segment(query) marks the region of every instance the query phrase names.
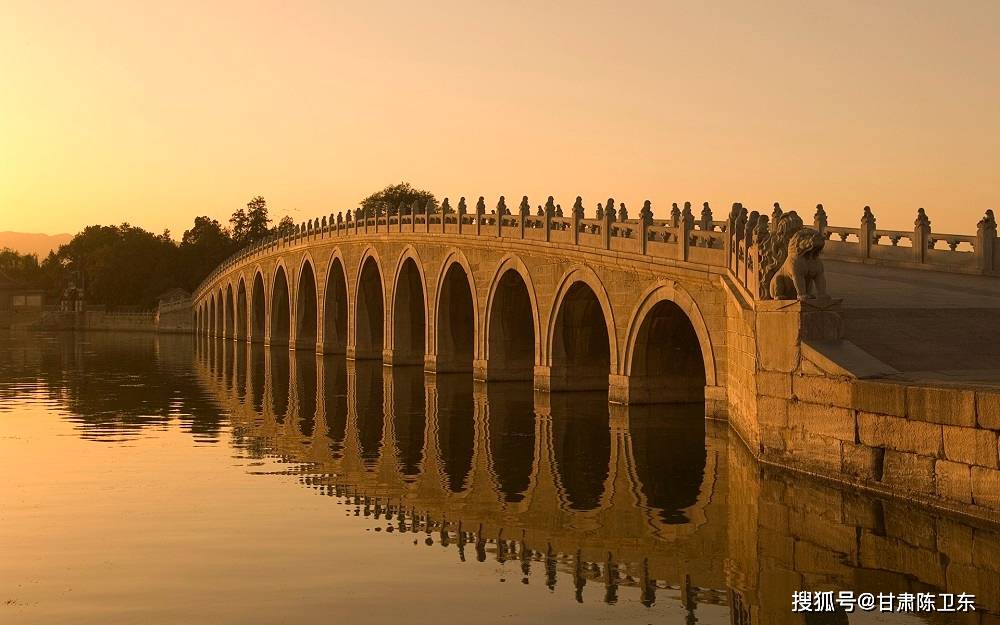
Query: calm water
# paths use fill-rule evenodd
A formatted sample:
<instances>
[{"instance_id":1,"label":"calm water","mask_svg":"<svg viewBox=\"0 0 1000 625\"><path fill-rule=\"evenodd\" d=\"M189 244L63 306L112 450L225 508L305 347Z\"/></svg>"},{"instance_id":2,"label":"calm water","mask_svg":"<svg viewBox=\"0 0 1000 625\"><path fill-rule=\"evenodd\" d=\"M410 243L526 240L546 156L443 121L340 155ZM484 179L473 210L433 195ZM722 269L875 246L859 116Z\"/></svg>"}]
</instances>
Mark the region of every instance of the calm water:
<instances>
[{"instance_id":1,"label":"calm water","mask_svg":"<svg viewBox=\"0 0 1000 625\"><path fill-rule=\"evenodd\" d=\"M610 408L599 395L535 395L528 384L474 384L468 375L429 376L421 371L179 337L67 335L0 336L0 623L587 623L994 623L1000 607L1000 533L893 501L873 498L756 465L724 424L705 423L701 407ZM977 614L900 614L804 615L791 613L792 591L975 593Z\"/></svg>"}]
</instances>

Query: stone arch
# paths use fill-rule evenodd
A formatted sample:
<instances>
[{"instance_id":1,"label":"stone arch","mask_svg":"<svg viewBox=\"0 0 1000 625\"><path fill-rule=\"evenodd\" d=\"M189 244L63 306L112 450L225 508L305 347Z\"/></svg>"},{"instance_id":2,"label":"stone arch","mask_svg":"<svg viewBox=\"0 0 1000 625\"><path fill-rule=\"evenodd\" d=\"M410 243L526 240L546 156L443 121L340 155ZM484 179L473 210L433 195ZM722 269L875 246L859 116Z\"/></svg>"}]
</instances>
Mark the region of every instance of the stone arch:
<instances>
[{"instance_id":1,"label":"stone arch","mask_svg":"<svg viewBox=\"0 0 1000 625\"><path fill-rule=\"evenodd\" d=\"M471 371L479 338L479 325L478 296L472 268L464 254L459 249L453 249L447 255L438 276L438 286L436 290L434 336L435 369L440 372L462 372Z\"/></svg>"},{"instance_id":2,"label":"stone arch","mask_svg":"<svg viewBox=\"0 0 1000 625\"><path fill-rule=\"evenodd\" d=\"M270 322L269 345L289 345L291 326L290 305L290 289L285 268L283 262L279 260L275 268L271 283L270 312Z\"/></svg>"},{"instance_id":3,"label":"stone arch","mask_svg":"<svg viewBox=\"0 0 1000 625\"><path fill-rule=\"evenodd\" d=\"M509 255L502 259L493 275L487 297L481 353L485 355L485 378L492 380L533 380L533 367L541 361L541 339L539 313L536 293L529 271L521 259L515 255ZM528 332L530 328L530 342Z\"/></svg>"},{"instance_id":4,"label":"stone arch","mask_svg":"<svg viewBox=\"0 0 1000 625\"><path fill-rule=\"evenodd\" d=\"M391 342L392 364L409 365L423 364L427 341L427 313L426 281L421 260L412 246L407 246L400 255L393 278L390 314L392 325Z\"/></svg>"},{"instance_id":5,"label":"stone arch","mask_svg":"<svg viewBox=\"0 0 1000 625\"><path fill-rule=\"evenodd\" d=\"M231 282L226 285L225 294L224 327L224 338L233 338L235 335L235 302L233 286Z\"/></svg>"},{"instance_id":6,"label":"stone arch","mask_svg":"<svg viewBox=\"0 0 1000 625\"><path fill-rule=\"evenodd\" d=\"M324 353L346 354L349 298L346 269L342 255L338 247L333 253L329 259L324 292L323 314L324 326L323 338L324 342L323 349Z\"/></svg>"},{"instance_id":7,"label":"stone arch","mask_svg":"<svg viewBox=\"0 0 1000 625\"><path fill-rule=\"evenodd\" d=\"M643 403L704 401L704 386L716 386L716 365L709 330L697 303L685 289L673 281L665 280L652 285L642 295L629 322L622 368L628 384L628 403Z\"/></svg>"},{"instance_id":8,"label":"stone arch","mask_svg":"<svg viewBox=\"0 0 1000 625\"><path fill-rule=\"evenodd\" d=\"M295 286L295 348L300 349L315 349L317 339L318 323L318 314L317 279L315 274L314 263L308 253L303 256Z\"/></svg>"},{"instance_id":9,"label":"stone arch","mask_svg":"<svg viewBox=\"0 0 1000 625\"><path fill-rule=\"evenodd\" d=\"M549 317L545 360L550 370L550 390L605 390L609 388L610 376L617 373L618 355L614 315L608 295L600 279L592 269L578 266L569 270L560 281Z\"/></svg>"},{"instance_id":10,"label":"stone arch","mask_svg":"<svg viewBox=\"0 0 1000 625\"><path fill-rule=\"evenodd\" d=\"M250 305L250 335L253 342L263 342L265 338L267 323L267 305L266 290L263 272L260 267L256 267L254 273L253 285L251 290Z\"/></svg>"},{"instance_id":11,"label":"stone arch","mask_svg":"<svg viewBox=\"0 0 1000 625\"><path fill-rule=\"evenodd\" d=\"M248 321L248 302L245 278L241 275L238 281L236 301L236 320L234 337L239 340L246 340L248 329L247 325Z\"/></svg>"},{"instance_id":12,"label":"stone arch","mask_svg":"<svg viewBox=\"0 0 1000 625\"><path fill-rule=\"evenodd\" d=\"M384 347L385 303L385 292L382 265L376 251L370 247L365 250L359 264L356 285L354 324L354 359L381 359Z\"/></svg>"}]
</instances>

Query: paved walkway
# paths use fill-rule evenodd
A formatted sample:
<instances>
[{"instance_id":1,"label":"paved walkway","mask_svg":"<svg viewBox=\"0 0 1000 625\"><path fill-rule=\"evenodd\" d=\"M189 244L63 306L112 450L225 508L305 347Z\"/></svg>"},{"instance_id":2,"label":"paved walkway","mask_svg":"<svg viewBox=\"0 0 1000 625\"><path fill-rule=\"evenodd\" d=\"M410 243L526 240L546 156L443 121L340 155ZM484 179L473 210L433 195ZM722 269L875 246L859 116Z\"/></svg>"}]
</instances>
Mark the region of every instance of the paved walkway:
<instances>
[{"instance_id":1,"label":"paved walkway","mask_svg":"<svg viewBox=\"0 0 1000 625\"><path fill-rule=\"evenodd\" d=\"M908 379L942 383L1000 385L1000 278L960 275L913 269L901 269L826 260L825 265L829 292L834 297L843 299L846 338L877 358L897 369Z\"/></svg>"}]
</instances>

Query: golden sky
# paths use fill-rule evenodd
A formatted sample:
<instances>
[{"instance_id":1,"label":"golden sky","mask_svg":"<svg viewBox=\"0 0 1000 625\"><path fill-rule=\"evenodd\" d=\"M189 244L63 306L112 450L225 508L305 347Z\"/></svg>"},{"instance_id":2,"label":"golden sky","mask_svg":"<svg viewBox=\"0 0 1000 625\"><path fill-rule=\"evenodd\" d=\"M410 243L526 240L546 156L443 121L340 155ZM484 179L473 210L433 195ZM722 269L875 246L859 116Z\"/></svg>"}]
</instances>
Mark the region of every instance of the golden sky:
<instances>
[{"instance_id":1,"label":"golden sky","mask_svg":"<svg viewBox=\"0 0 1000 625\"><path fill-rule=\"evenodd\" d=\"M825 204L832 224L857 226L864 204L871 204L882 228L911 229L917 206L926 208L936 232L971 233L985 209L1000 207L1000 2L871 1L867 2L367 2L0 2L0 230L74 232L87 224L130 222L158 232L168 227L177 238L199 213L223 220L255 194L265 195L274 214L290 213L297 221L351 207L371 191L402 179L450 198L530 198L535 206L551 194L566 208L581 194L589 211L610 195L637 211L647 197L661 217L673 201L710 201L721 219L735 200L760 210L777 201L810 219L817 201Z\"/></svg>"}]
</instances>

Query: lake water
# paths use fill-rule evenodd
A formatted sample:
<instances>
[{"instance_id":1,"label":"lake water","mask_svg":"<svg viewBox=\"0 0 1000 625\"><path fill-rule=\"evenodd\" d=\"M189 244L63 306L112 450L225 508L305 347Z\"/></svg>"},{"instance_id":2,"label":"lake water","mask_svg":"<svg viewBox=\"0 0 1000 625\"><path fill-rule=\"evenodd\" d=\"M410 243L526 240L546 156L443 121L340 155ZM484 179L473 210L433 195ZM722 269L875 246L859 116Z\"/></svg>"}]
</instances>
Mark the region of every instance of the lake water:
<instances>
[{"instance_id":1,"label":"lake water","mask_svg":"<svg viewBox=\"0 0 1000 625\"><path fill-rule=\"evenodd\" d=\"M0 336L0 623L242 623L728 623L1000 623L1000 586L1000 533L997 528L952 518L896 500L882 499L756 464L725 423L705 422L702 406L612 407L598 394L535 394L527 383L481 384L464 375L429 375L420 370L184 337L98 334ZM947 594L975 594L976 613L792 613L792 595L796 591L933 595L939 610Z\"/></svg>"}]
</instances>

